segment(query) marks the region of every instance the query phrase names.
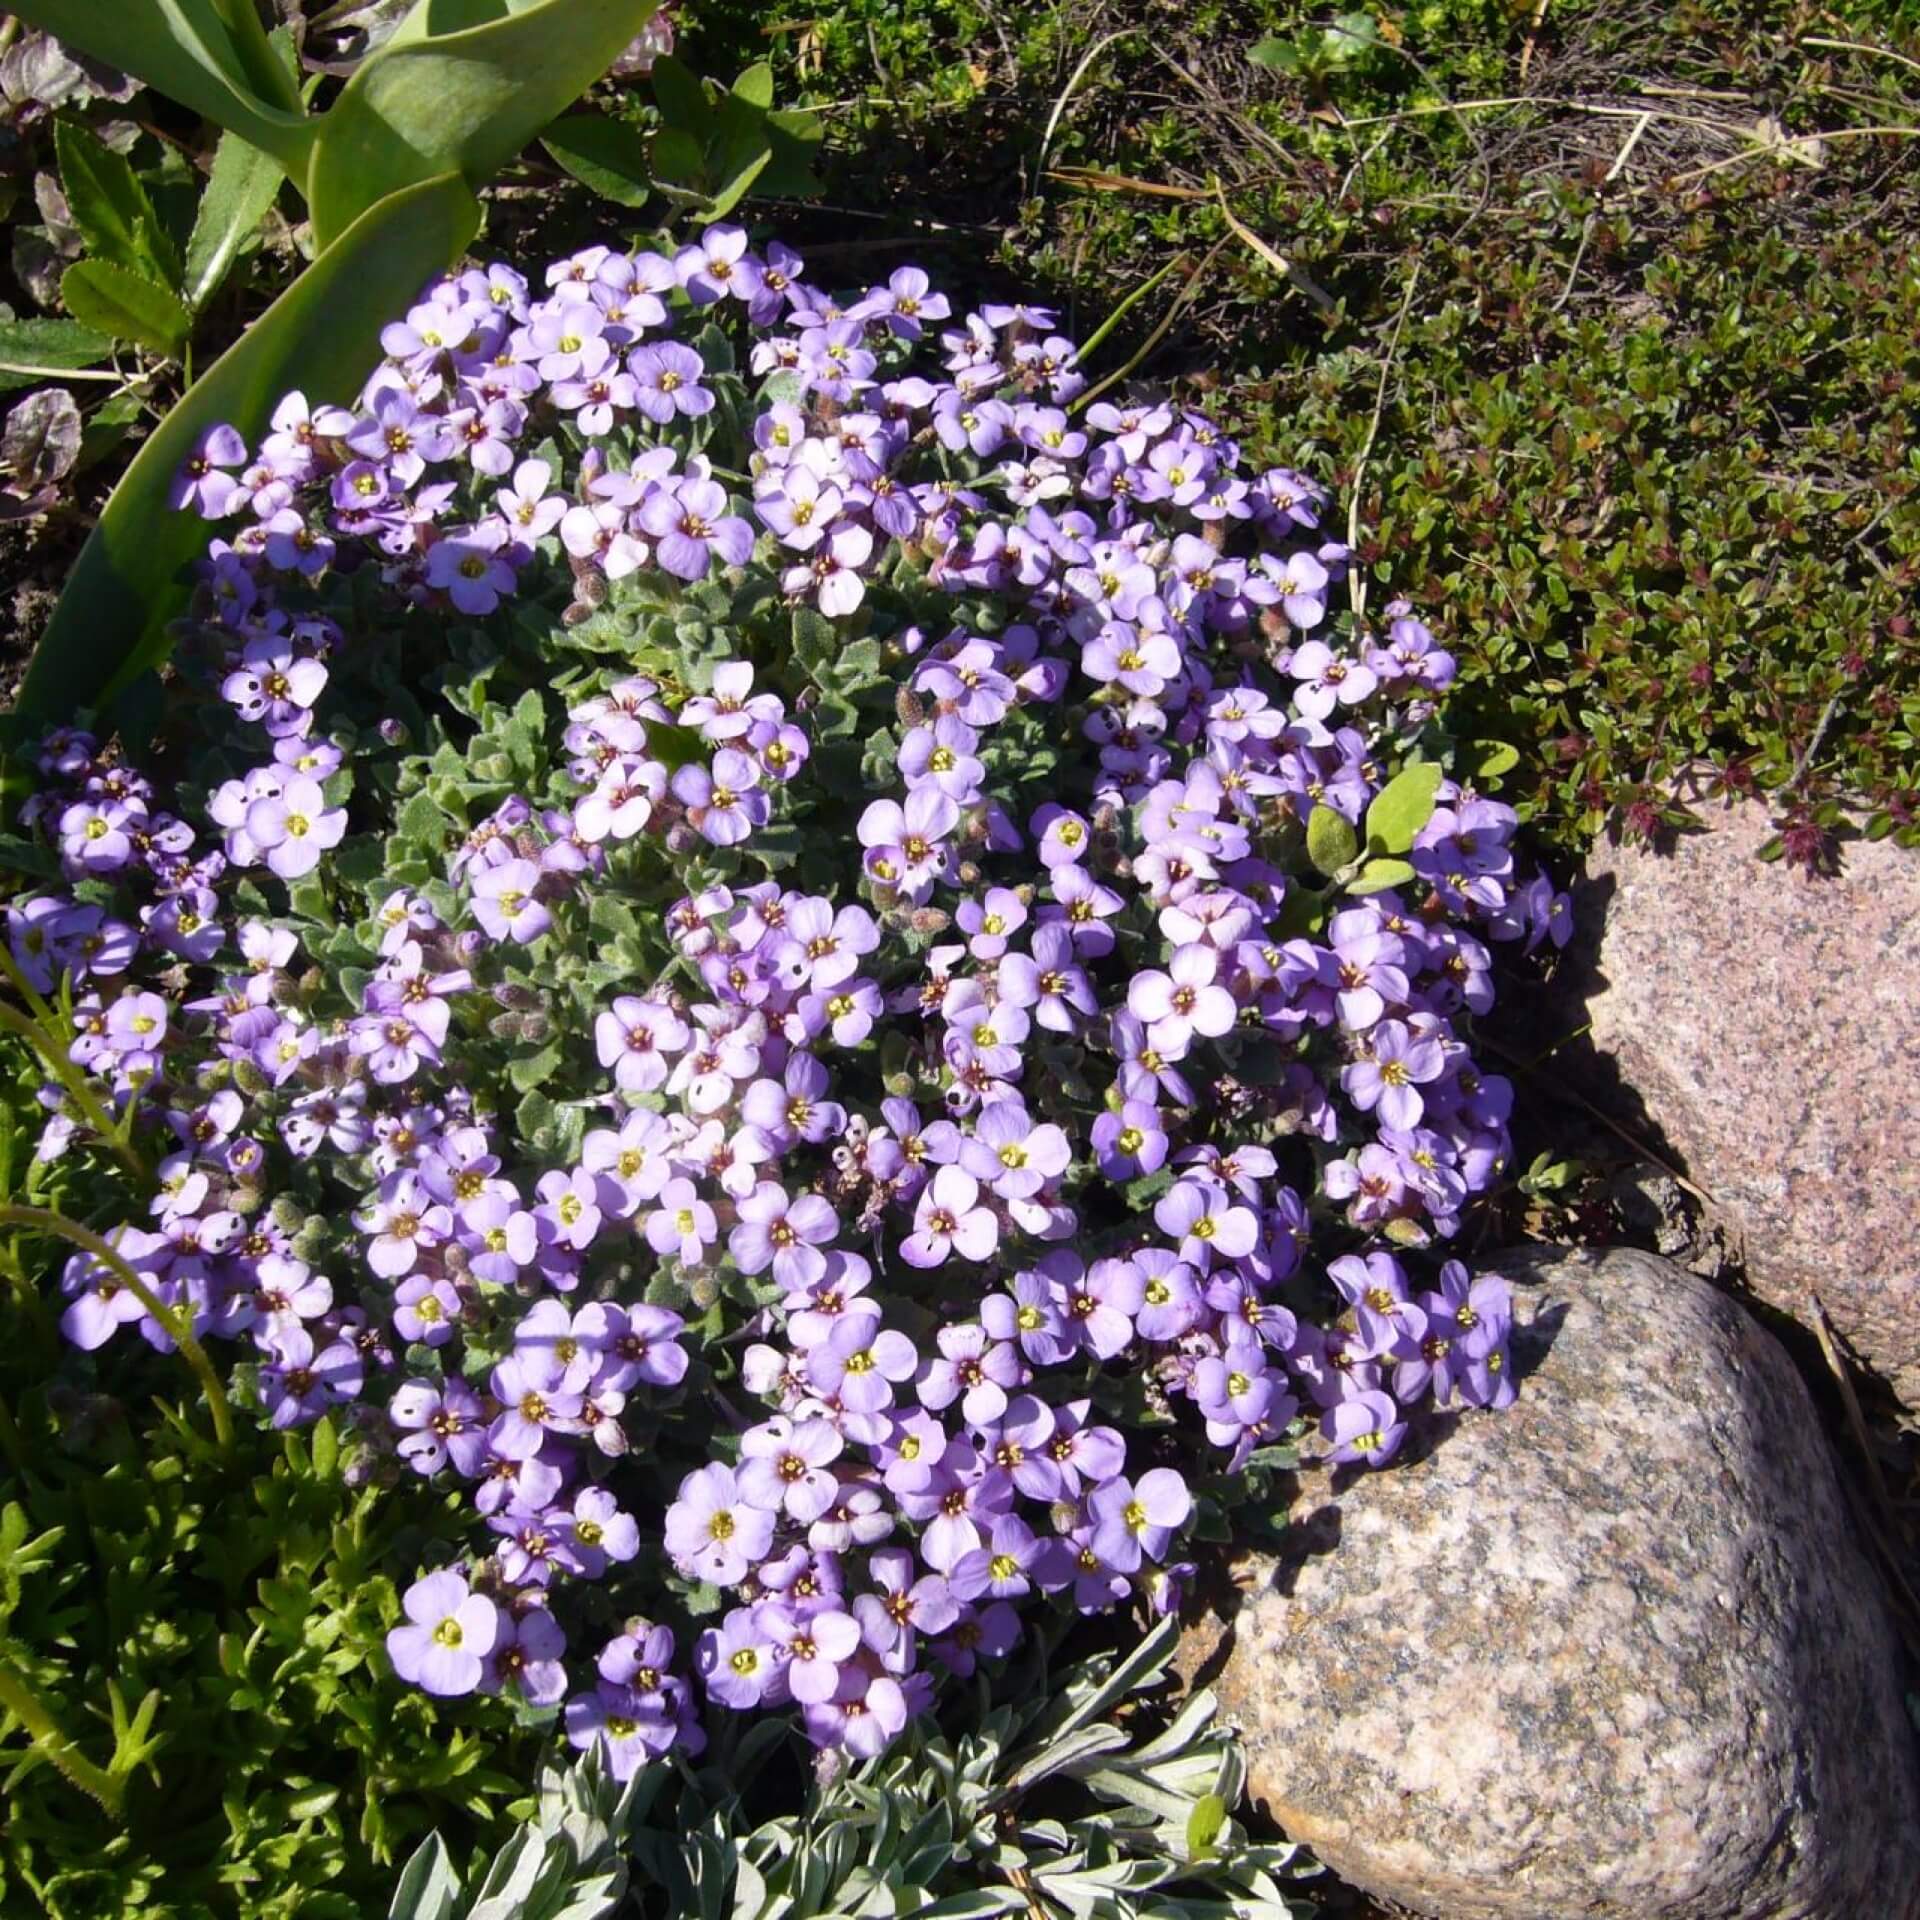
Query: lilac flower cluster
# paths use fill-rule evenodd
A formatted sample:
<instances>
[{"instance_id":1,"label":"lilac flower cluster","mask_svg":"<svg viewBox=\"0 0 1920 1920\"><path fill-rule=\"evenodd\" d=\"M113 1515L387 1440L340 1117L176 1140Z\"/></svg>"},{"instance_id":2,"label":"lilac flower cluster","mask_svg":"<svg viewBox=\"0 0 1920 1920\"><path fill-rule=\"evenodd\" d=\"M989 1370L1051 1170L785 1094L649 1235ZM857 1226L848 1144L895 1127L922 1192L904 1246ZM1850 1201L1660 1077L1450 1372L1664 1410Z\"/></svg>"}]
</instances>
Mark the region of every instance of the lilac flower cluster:
<instances>
[{"instance_id":1,"label":"lilac flower cluster","mask_svg":"<svg viewBox=\"0 0 1920 1920\"><path fill-rule=\"evenodd\" d=\"M1512 810L1449 780L1406 857L1412 881L1315 910L1296 854L1316 808L1357 824L1448 685L1453 662L1404 606L1380 634L1335 646L1327 598L1347 562L1311 480L1257 472L1204 416L1163 404L1073 406L1085 380L1044 310L992 306L959 320L916 268L845 302L808 285L794 253L718 226L672 254L589 249L550 268L542 295L504 265L440 281L384 337L387 359L352 410L285 400L257 452L219 430L181 474L179 499L233 529L211 546L205 603L224 652L214 679L254 762L205 796L210 840L80 733L47 741L29 814L86 892L11 903L12 954L36 987L73 980L77 1063L170 1140L150 1218L114 1241L163 1301L256 1353L261 1407L280 1426L363 1404L397 1466L466 1485L484 1550L413 1585L389 1645L398 1672L437 1694L511 1690L630 1767L703 1738L703 1711L793 1706L815 1743L875 1753L955 1674L1014 1645L1022 1602L1178 1604L1181 1540L1205 1485L1308 1435L1326 1461L1384 1465L1419 1405L1509 1403L1507 1283L1448 1259L1425 1286L1408 1266L1504 1175L1511 1088L1472 1060L1463 1021L1493 1005L1491 939L1565 939L1565 901L1516 867ZM572 696L549 787L513 794L464 835L434 888L374 888L366 924L375 962L344 1002L301 980L295 927L231 908L236 887L323 877L354 823L357 769L317 713L357 650L332 589L356 584L444 630L561 587L577 604L760 578L775 604L888 639L893 789L854 800L822 776L805 674L761 637L724 659L597 675ZM577 1158L534 1174L502 1118L501 1031L528 1032L518 957L578 950L595 900L625 894L662 930L668 963L607 993L578 1040L600 1068ZM673 327L720 311L747 329L762 390L740 479L708 451L726 380ZM107 1270L83 1256L66 1267L68 1336L94 1349L124 1326L168 1338ZM586 1686L566 1663L568 1590L602 1580L648 1609L600 1651ZM842 865L835 886L783 885L768 830L792 818ZM1184 1471L1142 1451L1142 1422L1207 1442ZM52 1086L43 1154L65 1150L80 1122ZM957 623L903 618L904 573ZM646 1494L653 1458L680 1461L671 1499ZM1048 783L1019 773L1036 739L1054 750Z\"/></svg>"}]
</instances>

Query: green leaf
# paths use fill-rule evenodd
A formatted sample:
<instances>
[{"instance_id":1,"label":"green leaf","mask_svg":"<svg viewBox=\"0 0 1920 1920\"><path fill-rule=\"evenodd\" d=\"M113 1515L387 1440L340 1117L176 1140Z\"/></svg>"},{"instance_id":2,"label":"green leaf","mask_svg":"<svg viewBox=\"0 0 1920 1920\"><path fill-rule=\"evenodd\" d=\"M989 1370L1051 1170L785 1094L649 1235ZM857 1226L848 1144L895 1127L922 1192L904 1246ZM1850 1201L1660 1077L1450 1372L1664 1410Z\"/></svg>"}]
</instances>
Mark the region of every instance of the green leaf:
<instances>
[{"instance_id":1,"label":"green leaf","mask_svg":"<svg viewBox=\"0 0 1920 1920\"><path fill-rule=\"evenodd\" d=\"M1358 838L1353 827L1337 809L1329 805L1316 805L1308 820L1307 851L1316 869L1329 876L1338 873L1355 859L1359 851Z\"/></svg>"},{"instance_id":2,"label":"green leaf","mask_svg":"<svg viewBox=\"0 0 1920 1920\"><path fill-rule=\"evenodd\" d=\"M166 500L178 468L206 427L225 420L253 442L265 428L272 408L289 388L300 386L316 401L345 401L380 357L379 325L413 298L424 276L455 261L477 230L478 206L460 177L449 175L406 189L368 213L310 267L199 381L151 435L117 487L75 566L27 675L16 712L44 725L112 698L168 651L167 628L188 597L184 571L204 547L208 529L193 514L170 510Z\"/></svg>"},{"instance_id":3,"label":"green leaf","mask_svg":"<svg viewBox=\"0 0 1920 1920\"><path fill-rule=\"evenodd\" d=\"M673 128L664 128L654 136L650 149L650 164L655 185L670 197L682 199L699 199L705 175L705 150L695 136Z\"/></svg>"},{"instance_id":4,"label":"green leaf","mask_svg":"<svg viewBox=\"0 0 1920 1920\"><path fill-rule=\"evenodd\" d=\"M15 390L66 370L92 366L111 357L113 338L66 318L28 318L0 322L0 392Z\"/></svg>"},{"instance_id":5,"label":"green leaf","mask_svg":"<svg viewBox=\"0 0 1920 1920\"><path fill-rule=\"evenodd\" d=\"M771 108L773 100L773 78L771 66L765 62L760 62L744 71L735 81L731 89L732 95L748 105L763 111Z\"/></svg>"},{"instance_id":6,"label":"green leaf","mask_svg":"<svg viewBox=\"0 0 1920 1920\"><path fill-rule=\"evenodd\" d=\"M652 194L646 139L634 125L595 112L566 116L547 129L541 140L548 153L567 173L601 197L632 209L644 206Z\"/></svg>"},{"instance_id":7,"label":"green leaf","mask_svg":"<svg viewBox=\"0 0 1920 1920\"><path fill-rule=\"evenodd\" d=\"M769 142L731 165L719 169L712 190L704 197L701 210L708 219L719 219L731 212L746 195L773 160L773 149Z\"/></svg>"},{"instance_id":8,"label":"green leaf","mask_svg":"<svg viewBox=\"0 0 1920 1920\"><path fill-rule=\"evenodd\" d=\"M410 1857L396 1886L388 1912L389 1920L452 1920L461 1894L461 1884L444 1841L436 1831Z\"/></svg>"},{"instance_id":9,"label":"green leaf","mask_svg":"<svg viewBox=\"0 0 1920 1920\"><path fill-rule=\"evenodd\" d=\"M650 73L652 89L665 126L688 133L704 146L713 113L702 82L684 63L669 54L656 59Z\"/></svg>"},{"instance_id":10,"label":"green leaf","mask_svg":"<svg viewBox=\"0 0 1920 1920\"><path fill-rule=\"evenodd\" d=\"M10 9L21 20L54 34L72 48L137 77L164 94L270 152L296 177L303 175L318 127L299 107L284 73L260 62L250 35L244 48L214 0L21 0Z\"/></svg>"},{"instance_id":11,"label":"green leaf","mask_svg":"<svg viewBox=\"0 0 1920 1920\"><path fill-rule=\"evenodd\" d=\"M176 290L182 285L179 255L128 161L81 126L62 119L55 122L55 145L62 187L89 257Z\"/></svg>"},{"instance_id":12,"label":"green leaf","mask_svg":"<svg viewBox=\"0 0 1920 1920\"><path fill-rule=\"evenodd\" d=\"M61 278L61 299L78 320L90 328L137 344L163 356L177 358L191 330L191 315L170 288L105 260L85 259L66 269Z\"/></svg>"},{"instance_id":13,"label":"green leaf","mask_svg":"<svg viewBox=\"0 0 1920 1920\"><path fill-rule=\"evenodd\" d=\"M488 180L599 78L657 10L658 0L534 0L498 18L457 31L396 36L357 69L323 120L307 181L315 235L323 247L371 205L398 187L456 170L474 187ZM407 26L424 15L431 24L431 9L416 8Z\"/></svg>"},{"instance_id":14,"label":"green leaf","mask_svg":"<svg viewBox=\"0 0 1920 1920\"><path fill-rule=\"evenodd\" d=\"M1191 1861L1200 1861L1211 1857L1217 1852L1216 1843L1226 1824L1229 1812L1228 1804L1220 1795L1209 1793L1196 1801L1188 1818L1186 1832L1187 1857Z\"/></svg>"},{"instance_id":15,"label":"green leaf","mask_svg":"<svg viewBox=\"0 0 1920 1920\"><path fill-rule=\"evenodd\" d=\"M1357 876L1347 883L1346 891L1352 894L1364 895L1407 884L1415 878L1414 868L1405 861L1392 858L1375 858L1368 861Z\"/></svg>"},{"instance_id":16,"label":"green leaf","mask_svg":"<svg viewBox=\"0 0 1920 1920\"><path fill-rule=\"evenodd\" d=\"M1255 42L1248 50L1247 57L1251 62L1278 71L1295 72L1300 64L1300 56L1295 43L1269 35Z\"/></svg>"},{"instance_id":17,"label":"green leaf","mask_svg":"<svg viewBox=\"0 0 1920 1920\"><path fill-rule=\"evenodd\" d=\"M1518 748L1508 742L1500 741L1486 744L1470 751L1478 756L1470 762L1475 781L1493 782L1519 764L1520 756Z\"/></svg>"},{"instance_id":18,"label":"green leaf","mask_svg":"<svg viewBox=\"0 0 1920 1920\"><path fill-rule=\"evenodd\" d=\"M1415 838L1433 814L1437 789L1444 772L1437 762L1419 762L1405 768L1376 795L1366 814L1366 837L1369 851L1402 855L1412 847Z\"/></svg>"},{"instance_id":19,"label":"green leaf","mask_svg":"<svg viewBox=\"0 0 1920 1920\"><path fill-rule=\"evenodd\" d=\"M189 304L202 309L224 280L245 241L254 233L274 203L284 173L277 160L230 132L219 141L187 249L184 290Z\"/></svg>"}]
</instances>

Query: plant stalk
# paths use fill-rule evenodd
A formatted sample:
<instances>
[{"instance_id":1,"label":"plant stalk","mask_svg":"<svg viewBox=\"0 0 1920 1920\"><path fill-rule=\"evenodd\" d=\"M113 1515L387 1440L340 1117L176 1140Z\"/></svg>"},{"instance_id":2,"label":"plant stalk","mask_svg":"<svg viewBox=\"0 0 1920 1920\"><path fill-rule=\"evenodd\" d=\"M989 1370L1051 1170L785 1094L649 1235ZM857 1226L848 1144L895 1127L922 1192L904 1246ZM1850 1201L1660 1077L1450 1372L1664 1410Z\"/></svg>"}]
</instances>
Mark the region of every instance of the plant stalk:
<instances>
[{"instance_id":1,"label":"plant stalk","mask_svg":"<svg viewBox=\"0 0 1920 1920\"><path fill-rule=\"evenodd\" d=\"M113 1245L81 1224L49 1209L12 1205L0 1207L0 1224L32 1229L66 1239L106 1266L168 1334L199 1382L208 1402L217 1443L223 1452L231 1452L235 1438L231 1407L216 1369L191 1328L191 1315L165 1305Z\"/></svg>"},{"instance_id":2,"label":"plant stalk","mask_svg":"<svg viewBox=\"0 0 1920 1920\"><path fill-rule=\"evenodd\" d=\"M0 1656L0 1702L25 1728L37 1749L76 1787L96 1800L117 1821L121 1816L122 1794L120 1781L85 1757L22 1672L18 1671L10 1660Z\"/></svg>"}]
</instances>

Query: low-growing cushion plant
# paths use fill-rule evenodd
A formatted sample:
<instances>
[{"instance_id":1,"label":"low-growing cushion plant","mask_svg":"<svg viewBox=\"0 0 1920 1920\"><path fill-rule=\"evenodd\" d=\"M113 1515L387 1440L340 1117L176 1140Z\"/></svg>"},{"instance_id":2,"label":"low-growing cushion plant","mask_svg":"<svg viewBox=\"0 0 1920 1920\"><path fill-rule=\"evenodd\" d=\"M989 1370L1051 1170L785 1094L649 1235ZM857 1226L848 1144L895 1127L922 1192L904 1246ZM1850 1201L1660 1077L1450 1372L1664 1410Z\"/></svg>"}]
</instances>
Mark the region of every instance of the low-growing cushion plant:
<instances>
[{"instance_id":1,"label":"low-growing cushion plant","mask_svg":"<svg viewBox=\"0 0 1920 1920\"><path fill-rule=\"evenodd\" d=\"M713 225L674 245L584 248L529 276L502 262L439 279L384 332L384 362L351 409L284 396L261 443L213 426L174 478L173 503L214 526L151 769L72 727L43 742L9 918L10 1025L47 1064L35 1161L60 1192L6 1217L72 1245L54 1303L77 1380L122 1391L154 1378L207 1402L169 1430L218 1470L288 1433L287 1473L324 1479L342 1671L434 1708L506 1757L516 1727L588 1752L615 1779L813 1748L818 1782L927 1755L943 1700L1084 1616L1173 1614L1204 1546L1265 1532L1287 1473L1386 1467L1429 1407L1510 1403L1507 1283L1453 1255L1476 1202L1508 1183L1510 1086L1475 1061L1472 1024L1494 1004L1493 942L1564 941L1568 903L1514 857L1515 811L1487 794L1514 756L1460 741L1443 714L1456 662L1398 602L1357 623L1338 597L1348 555L1311 480L1249 465L1214 421L1151 396L1095 400L1053 313L1017 302L960 313L919 268L833 294L790 248ZM1107 1913L1173 1870L1099 1827L1057 1844ZM89 1785L86 1735L24 1720L33 1759ZM1246 1844L1202 1811L1186 1866Z\"/></svg>"}]
</instances>

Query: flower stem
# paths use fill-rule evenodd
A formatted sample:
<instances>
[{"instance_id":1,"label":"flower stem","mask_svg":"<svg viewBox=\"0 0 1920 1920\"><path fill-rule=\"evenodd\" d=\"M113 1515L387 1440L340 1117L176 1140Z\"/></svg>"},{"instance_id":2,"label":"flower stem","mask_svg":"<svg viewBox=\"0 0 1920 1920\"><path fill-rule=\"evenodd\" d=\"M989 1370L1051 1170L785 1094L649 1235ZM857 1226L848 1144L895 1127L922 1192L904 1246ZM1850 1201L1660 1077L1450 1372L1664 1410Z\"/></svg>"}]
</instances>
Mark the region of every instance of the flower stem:
<instances>
[{"instance_id":1,"label":"flower stem","mask_svg":"<svg viewBox=\"0 0 1920 1920\"><path fill-rule=\"evenodd\" d=\"M121 1782L86 1758L27 1679L8 1659L0 1656L0 1705L13 1715L31 1736L34 1745L72 1784L95 1799L116 1821L120 1818L122 1801Z\"/></svg>"},{"instance_id":2,"label":"flower stem","mask_svg":"<svg viewBox=\"0 0 1920 1920\"><path fill-rule=\"evenodd\" d=\"M32 986L4 948L0 946L0 971L33 1009L31 1016L0 1003L0 1028L14 1032L32 1046L74 1100L87 1124L98 1132L136 1180L151 1185L154 1172L130 1139L122 1136L83 1074L53 1041L54 1012Z\"/></svg>"},{"instance_id":3,"label":"flower stem","mask_svg":"<svg viewBox=\"0 0 1920 1920\"><path fill-rule=\"evenodd\" d=\"M0 1208L0 1224L33 1229L68 1240L106 1266L168 1334L201 1384L208 1402L217 1443L223 1451L231 1452L235 1440L231 1408L216 1369L192 1330L190 1314L166 1306L111 1243L62 1214L43 1208L9 1205Z\"/></svg>"}]
</instances>

